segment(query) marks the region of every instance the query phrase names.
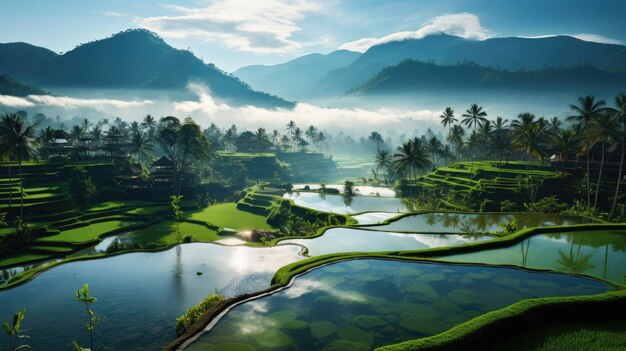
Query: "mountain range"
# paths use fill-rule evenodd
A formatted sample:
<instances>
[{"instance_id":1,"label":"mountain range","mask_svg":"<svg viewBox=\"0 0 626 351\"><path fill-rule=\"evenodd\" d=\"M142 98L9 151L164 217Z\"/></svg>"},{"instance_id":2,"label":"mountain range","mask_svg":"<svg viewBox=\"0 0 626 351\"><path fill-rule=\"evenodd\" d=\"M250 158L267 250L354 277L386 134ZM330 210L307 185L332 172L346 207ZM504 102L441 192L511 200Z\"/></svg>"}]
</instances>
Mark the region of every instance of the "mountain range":
<instances>
[{"instance_id":1,"label":"mountain range","mask_svg":"<svg viewBox=\"0 0 626 351\"><path fill-rule=\"evenodd\" d=\"M242 77L253 87L265 87L265 91L291 99L300 99L310 97L339 96L366 83L385 68L397 65L406 59L434 63L445 67L469 61L488 68L503 70L540 70L546 67L565 70L578 65L587 65L607 72L626 71L626 46L585 41L567 36L560 36L530 39L514 37L480 40L472 40L444 34L436 34L417 39L390 42L374 46L354 58L350 63L342 67L316 71L316 75L289 86L275 86L266 82L279 82L284 80L286 75L293 75L293 71L278 68L289 67L301 59L274 66L248 66L233 73ZM306 70L309 68L298 65L298 70ZM325 57L335 57L333 52ZM311 65L319 65L316 61ZM408 66L403 66L404 72ZM443 74L444 69L438 71Z\"/></svg>"},{"instance_id":2,"label":"mountain range","mask_svg":"<svg viewBox=\"0 0 626 351\"><path fill-rule=\"evenodd\" d=\"M201 82L207 85L215 97L235 105L248 104L265 107L290 107L294 104L278 97L252 90L248 85L236 78L220 70L212 64L207 64L195 56L190 51L175 49L155 34L146 30L136 29L118 33L110 37L78 46L72 50L60 55L47 49L24 43L14 43L0 44L0 73L8 74L18 80L37 84L47 87L148 89L182 89L191 81Z\"/></svg>"}]
</instances>

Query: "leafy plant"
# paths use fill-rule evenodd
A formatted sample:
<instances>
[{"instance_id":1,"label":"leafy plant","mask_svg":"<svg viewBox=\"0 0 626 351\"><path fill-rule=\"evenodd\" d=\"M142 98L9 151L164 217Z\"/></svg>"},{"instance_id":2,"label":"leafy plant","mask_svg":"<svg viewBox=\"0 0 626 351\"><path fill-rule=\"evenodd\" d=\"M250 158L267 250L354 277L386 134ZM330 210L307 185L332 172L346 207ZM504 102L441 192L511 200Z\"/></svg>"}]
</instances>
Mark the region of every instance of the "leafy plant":
<instances>
[{"instance_id":1,"label":"leafy plant","mask_svg":"<svg viewBox=\"0 0 626 351\"><path fill-rule=\"evenodd\" d=\"M30 350L32 348L30 346L25 344L16 346L18 339L26 339L30 337L21 333L21 329L20 331L21 324L25 316L25 308L24 308L13 316L12 327L6 322L3 323L2 326L5 331L10 339L10 351L26 350Z\"/></svg>"},{"instance_id":2,"label":"leafy plant","mask_svg":"<svg viewBox=\"0 0 626 351\"><path fill-rule=\"evenodd\" d=\"M86 324L87 330L89 331L90 341L90 348L87 350L93 350L93 333L95 325L98 323L99 319L95 313L89 306L89 304L94 303L98 300L90 294L88 284L84 284L84 286L78 290L77 290L76 294L77 300L84 303L88 317ZM73 344L76 350L84 350L74 340Z\"/></svg>"},{"instance_id":3,"label":"leafy plant","mask_svg":"<svg viewBox=\"0 0 626 351\"><path fill-rule=\"evenodd\" d=\"M180 243L182 240L182 236L180 232L180 219L183 214L183 212L180 206L180 202L182 201L183 195L172 195L171 197L170 195L171 201L171 207L175 217L176 221L176 233L177 241Z\"/></svg>"},{"instance_id":4,"label":"leafy plant","mask_svg":"<svg viewBox=\"0 0 626 351\"><path fill-rule=\"evenodd\" d=\"M206 297L203 301L187 310L185 313L176 319L176 324L175 326L177 335L179 336L185 333L189 327L199 319L205 312L225 299L226 298L222 296L217 294L211 294Z\"/></svg>"}]
</instances>

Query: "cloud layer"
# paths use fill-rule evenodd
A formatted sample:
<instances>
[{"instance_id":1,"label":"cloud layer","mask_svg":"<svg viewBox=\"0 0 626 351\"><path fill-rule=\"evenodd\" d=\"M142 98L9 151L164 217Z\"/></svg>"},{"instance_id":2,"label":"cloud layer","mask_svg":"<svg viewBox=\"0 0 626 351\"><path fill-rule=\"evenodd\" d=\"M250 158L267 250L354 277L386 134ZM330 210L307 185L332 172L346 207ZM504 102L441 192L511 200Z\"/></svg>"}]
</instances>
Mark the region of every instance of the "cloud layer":
<instances>
[{"instance_id":1,"label":"cloud layer","mask_svg":"<svg viewBox=\"0 0 626 351\"><path fill-rule=\"evenodd\" d=\"M207 6L194 8L174 5L165 6L175 15L141 18L136 20L138 26L151 30L164 37L177 38L184 38L195 37L208 41L222 43L229 48L247 52L260 53L284 53L297 51L303 45L291 39L294 32L300 31L297 22L305 17L306 13L321 10L320 5L308 0L267 0L259 1L237 0L217 0Z\"/></svg>"},{"instance_id":2,"label":"cloud layer","mask_svg":"<svg viewBox=\"0 0 626 351\"><path fill-rule=\"evenodd\" d=\"M470 13L457 13L455 14L444 15L435 17L415 31L406 31L393 33L380 38L365 38L343 44L339 49L352 50L350 51L364 52L373 46L393 41L399 41L409 39L419 39L432 34L443 33L476 40L483 40L491 36L490 32L481 25L478 17Z\"/></svg>"},{"instance_id":3,"label":"cloud layer","mask_svg":"<svg viewBox=\"0 0 626 351\"><path fill-rule=\"evenodd\" d=\"M437 128L439 124L438 119L439 112L425 109L421 110L409 110L390 108L383 108L376 110L370 110L359 108L334 108L322 107L306 103L297 103L293 109L268 109L252 106L234 107L216 102L212 97L208 89L202 85L196 84L190 84L188 89L198 95L198 100L174 102L174 110L178 113L192 115L200 123L206 125L212 123L222 126L233 124L244 126L264 127L269 130L274 129L283 130L285 126L291 119L301 126L314 125L322 129L337 131L341 130L349 133L366 134L373 130L389 130L410 131L420 125L430 127Z\"/></svg>"},{"instance_id":4,"label":"cloud layer","mask_svg":"<svg viewBox=\"0 0 626 351\"><path fill-rule=\"evenodd\" d=\"M608 44L614 44L623 45L622 41L605 37L600 35L588 33L582 33L578 34L552 34L536 36L523 36L523 38L545 38L559 36L563 35L565 36L569 36L580 39L585 41L601 43Z\"/></svg>"},{"instance_id":5,"label":"cloud layer","mask_svg":"<svg viewBox=\"0 0 626 351\"><path fill-rule=\"evenodd\" d=\"M65 109L73 109L89 107L95 108L104 107L110 107L122 109L134 107L139 107L149 105L155 102L148 100L137 100L129 101L113 99L86 99L63 96L39 95L30 95L26 97L20 97L0 95L0 105L8 107L20 108L33 107L37 105L57 107Z\"/></svg>"}]
</instances>

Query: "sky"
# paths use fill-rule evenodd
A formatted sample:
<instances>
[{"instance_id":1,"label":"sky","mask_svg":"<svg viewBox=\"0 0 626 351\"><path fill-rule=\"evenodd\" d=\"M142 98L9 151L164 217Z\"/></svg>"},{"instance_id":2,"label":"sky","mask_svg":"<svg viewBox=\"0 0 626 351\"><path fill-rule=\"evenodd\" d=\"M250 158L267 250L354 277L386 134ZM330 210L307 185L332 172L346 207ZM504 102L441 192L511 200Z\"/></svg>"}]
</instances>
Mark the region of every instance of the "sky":
<instances>
[{"instance_id":1,"label":"sky","mask_svg":"<svg viewBox=\"0 0 626 351\"><path fill-rule=\"evenodd\" d=\"M174 47L191 50L199 57L230 73L240 67L255 64L276 64L313 52L328 53L340 48L361 51L378 43L406 38L419 38L432 33L443 32L479 40L491 37L518 36L533 37L560 34L573 35L585 40L626 44L626 28L623 24L626 5L624 0L585 1L579 0L406 0L392 1L370 0L203 0L196 1L100 0L21 0L17 1L1 0L0 5L0 43L23 41L59 52L69 51L79 44L107 37L114 33L131 28L145 28L156 32Z\"/></svg>"}]
</instances>

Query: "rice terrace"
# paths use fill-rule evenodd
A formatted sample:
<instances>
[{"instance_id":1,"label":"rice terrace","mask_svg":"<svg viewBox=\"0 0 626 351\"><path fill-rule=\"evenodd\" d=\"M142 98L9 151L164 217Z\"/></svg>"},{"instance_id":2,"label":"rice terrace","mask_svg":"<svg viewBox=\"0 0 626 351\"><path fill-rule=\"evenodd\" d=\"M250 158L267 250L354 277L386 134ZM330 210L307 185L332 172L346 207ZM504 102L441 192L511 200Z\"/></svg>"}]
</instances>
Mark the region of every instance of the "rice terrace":
<instances>
[{"instance_id":1,"label":"rice terrace","mask_svg":"<svg viewBox=\"0 0 626 351\"><path fill-rule=\"evenodd\" d=\"M620 1L415 1L219 0L154 3L149 1L24 1L0 4L0 301L0 350L342 351L487 350L626 350L626 31L622 28L626 4Z\"/></svg>"}]
</instances>

